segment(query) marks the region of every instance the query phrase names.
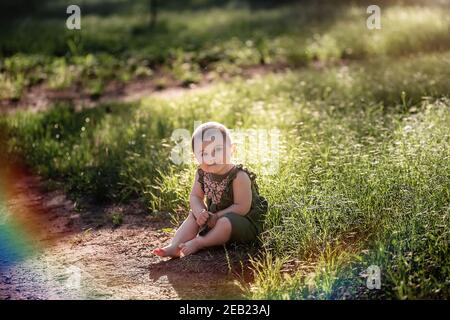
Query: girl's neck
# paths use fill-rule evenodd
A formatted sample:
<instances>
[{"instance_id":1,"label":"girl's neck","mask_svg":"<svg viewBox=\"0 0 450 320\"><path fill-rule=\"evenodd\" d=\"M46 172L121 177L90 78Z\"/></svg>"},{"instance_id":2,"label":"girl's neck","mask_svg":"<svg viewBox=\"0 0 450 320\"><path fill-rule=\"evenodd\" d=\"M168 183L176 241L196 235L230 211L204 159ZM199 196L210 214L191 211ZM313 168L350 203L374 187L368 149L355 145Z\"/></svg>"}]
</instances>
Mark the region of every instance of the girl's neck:
<instances>
[{"instance_id":1,"label":"girl's neck","mask_svg":"<svg viewBox=\"0 0 450 320\"><path fill-rule=\"evenodd\" d=\"M224 175L228 174L234 167L236 165L232 164L226 164L228 165L224 165L224 167L218 172L213 174L221 176Z\"/></svg>"}]
</instances>

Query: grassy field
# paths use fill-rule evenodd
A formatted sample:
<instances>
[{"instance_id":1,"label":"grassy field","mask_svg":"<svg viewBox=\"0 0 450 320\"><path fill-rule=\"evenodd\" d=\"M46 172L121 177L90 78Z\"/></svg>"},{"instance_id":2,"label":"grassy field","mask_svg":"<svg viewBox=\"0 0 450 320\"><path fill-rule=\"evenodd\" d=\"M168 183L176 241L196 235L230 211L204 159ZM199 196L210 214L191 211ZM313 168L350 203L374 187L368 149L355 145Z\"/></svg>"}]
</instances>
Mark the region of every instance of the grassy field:
<instances>
[{"instance_id":1,"label":"grassy field","mask_svg":"<svg viewBox=\"0 0 450 320\"><path fill-rule=\"evenodd\" d=\"M205 92L187 94L177 99L147 98L135 103L109 103L78 111L69 103L56 105L42 113L22 111L0 118L6 150L12 157L20 157L40 175L75 198L93 201L144 201L151 212L170 211L177 221L188 207L188 197L195 169L193 165L175 165L170 160L173 130L184 127L192 132L194 121L219 121L233 129L279 129L281 133L280 170L274 175L263 175L264 162L249 165L257 174L262 193L271 204L266 219L262 255L253 257L255 279L247 289L248 298L292 299L392 298L397 299L446 298L450 297L450 125L450 24L448 6L388 5L383 14L383 31L367 33L360 6L342 5L336 12L331 5L320 7L305 4L292 7L248 9L203 7L180 14L168 8L162 11L156 32L139 29L146 19L133 14L97 16L87 14L82 37L82 50L62 56L56 54L65 48L68 34L61 34L45 48L23 47L23 42L14 37L1 44L1 52L22 52L2 60L1 85L15 87L20 77L25 85L10 92L19 92L32 83L38 73L50 85L57 78L66 79L65 72L75 77L64 85L77 81L89 86L90 81L106 81L134 69L125 79L131 80L142 67L149 71L157 66L176 73L178 63L189 65L189 72L200 72L204 67L217 71L262 63L283 63L301 68L250 79L241 78L237 72L232 82L216 84ZM363 275L370 265L381 266L382 290L368 291ZM28 36L25 25L13 31ZM121 47L123 37L130 37L129 46ZM53 33L38 32L38 37L54 37ZM95 27L98 32L95 37L90 29ZM4 96L12 95L3 89Z\"/></svg>"},{"instance_id":2,"label":"grassy field","mask_svg":"<svg viewBox=\"0 0 450 320\"><path fill-rule=\"evenodd\" d=\"M450 170L449 151L450 128L449 101L442 97L450 91L447 75L450 60L446 53L397 60L394 67L384 71L379 65L385 61L330 68L319 72L313 69L282 75L273 75L250 81L238 80L234 83L220 86L205 94L193 94L173 102L151 99L135 104L109 104L77 113L68 106L60 106L42 114L19 113L4 120L9 130L9 148L22 154L38 173L56 181L63 180L68 192L77 196L92 195L97 201L109 199L124 200L142 197L152 210L167 210L173 212L186 207L194 170L193 166L177 167L169 160L171 147L170 135L175 128L191 128L194 121L218 120L233 128L278 128L282 130L281 169L275 176L260 175L259 184L272 205L266 220L265 246L276 260L286 257L321 262L328 268L314 277L318 288L304 290L302 273L286 282L273 267L279 265L270 261L260 271L256 297L322 297L333 297L350 261L362 261L384 266L384 285L389 286L386 295L399 298L447 296L449 288L449 263L448 258ZM267 271L275 278L267 278Z\"/></svg>"}]
</instances>

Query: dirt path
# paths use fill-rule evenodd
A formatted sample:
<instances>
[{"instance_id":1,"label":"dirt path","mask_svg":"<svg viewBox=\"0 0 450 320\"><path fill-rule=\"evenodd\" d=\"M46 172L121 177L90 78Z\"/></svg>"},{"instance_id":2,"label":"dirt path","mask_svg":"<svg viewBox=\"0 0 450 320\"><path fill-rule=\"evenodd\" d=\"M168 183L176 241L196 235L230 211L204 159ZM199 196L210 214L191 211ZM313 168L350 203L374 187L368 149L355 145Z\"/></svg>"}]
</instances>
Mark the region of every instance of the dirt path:
<instances>
[{"instance_id":1,"label":"dirt path","mask_svg":"<svg viewBox=\"0 0 450 320\"><path fill-rule=\"evenodd\" d=\"M151 254L151 250L168 242L172 226L168 222L168 216L160 215L152 217L138 205L91 207L80 210L62 192L44 190L42 182L36 177L23 175L15 179L12 195L7 204L11 212L32 223L34 237L28 254L22 259L11 264L4 260L9 250L13 250L12 244L0 242L0 299L156 299L241 298L243 293L240 285L249 273L247 267L242 267L240 260L246 265L246 259L234 249L228 250L228 255L222 248L179 259L162 259ZM110 219L112 213L123 215L123 223L115 229Z\"/></svg>"},{"instance_id":2,"label":"dirt path","mask_svg":"<svg viewBox=\"0 0 450 320\"><path fill-rule=\"evenodd\" d=\"M143 205L130 205L87 206L81 209L60 191L49 191L39 178L22 170L7 182L6 188L10 189L6 198L7 211L13 214L5 219L1 216L4 188L0 168L0 299L160 299L241 298L243 293L242 286L251 281L251 273L248 268L248 250L237 250L232 248L226 251L222 248L202 252L193 256L180 259L162 259L151 254L153 249L169 242L173 228L168 215L151 216ZM0 113L10 113L24 109L37 111L47 110L54 102L65 101L85 107L94 107L100 103L111 101L136 101L150 95L168 99L176 98L188 92L207 90L211 84L206 78L198 86L185 88L175 84L163 90L157 90L152 81L139 81L120 88L110 87L103 96L94 100L73 88L65 91L56 92L40 87L31 88L19 102L0 102ZM11 221L26 225L21 235L11 235L19 238L19 245L3 235ZM256 77L265 73L283 71L282 67L262 66L246 70L242 76L246 78ZM123 222L118 228L113 225L111 216L118 213L123 217ZM12 259L18 246L23 254L19 259Z\"/></svg>"},{"instance_id":3,"label":"dirt path","mask_svg":"<svg viewBox=\"0 0 450 320\"><path fill-rule=\"evenodd\" d=\"M66 89L58 90L53 90L48 88L43 84L28 88L19 100L12 100L6 99L0 100L0 114L8 114L16 112L18 110L30 110L35 112L44 111L51 107L56 103L65 102L71 103L76 107L81 108L98 106L99 104L111 102L133 102L149 96L167 99L171 99L179 97L188 92L196 92L208 90L211 86L219 81L228 82L235 77L225 76L220 79L211 78L211 73L205 72L198 84L185 85L179 81L172 79L168 82L164 88L157 87L157 77L165 74L156 75L155 77L146 79L137 79L125 84L120 84L116 82L109 83L101 95L97 97L93 97L82 88L75 86ZM245 79L249 79L275 72L286 72L289 68L285 65L257 65L243 68L239 75L236 75Z\"/></svg>"}]
</instances>

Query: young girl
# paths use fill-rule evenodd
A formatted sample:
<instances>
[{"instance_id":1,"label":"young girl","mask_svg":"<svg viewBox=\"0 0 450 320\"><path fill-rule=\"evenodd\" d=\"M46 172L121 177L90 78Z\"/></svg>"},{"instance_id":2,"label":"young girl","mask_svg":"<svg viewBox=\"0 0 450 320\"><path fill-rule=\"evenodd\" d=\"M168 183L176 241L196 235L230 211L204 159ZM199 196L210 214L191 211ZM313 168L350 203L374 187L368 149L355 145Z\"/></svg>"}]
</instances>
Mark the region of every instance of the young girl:
<instances>
[{"instance_id":1,"label":"young girl","mask_svg":"<svg viewBox=\"0 0 450 320\"><path fill-rule=\"evenodd\" d=\"M267 209L267 201L259 193L254 174L242 166L231 163L232 147L233 147L228 129L220 123L214 122L210 122L200 125L194 132L192 138L192 149L199 164L190 196L190 204L191 210L187 218L176 232L171 244L163 248L159 248L152 251L157 255L163 257L169 256L174 257L184 256L192 254L203 248L227 244L232 242L247 243L256 241L262 229L263 217Z\"/></svg>"}]
</instances>

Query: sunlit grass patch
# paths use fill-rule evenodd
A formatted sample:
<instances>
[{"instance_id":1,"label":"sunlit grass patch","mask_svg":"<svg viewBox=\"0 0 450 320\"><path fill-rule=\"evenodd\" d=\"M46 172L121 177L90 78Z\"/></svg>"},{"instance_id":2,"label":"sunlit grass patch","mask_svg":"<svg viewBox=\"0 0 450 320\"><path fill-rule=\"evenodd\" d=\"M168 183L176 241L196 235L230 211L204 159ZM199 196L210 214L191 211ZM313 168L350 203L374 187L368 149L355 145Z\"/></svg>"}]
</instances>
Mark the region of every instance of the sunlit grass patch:
<instances>
[{"instance_id":1,"label":"sunlit grass patch","mask_svg":"<svg viewBox=\"0 0 450 320\"><path fill-rule=\"evenodd\" d=\"M449 162L450 131L448 125L450 115L448 101L425 103L423 112L405 117L395 127L392 139L379 143L352 150L352 156L358 160L340 169L339 161L345 163L346 155L336 153L333 163L322 165L315 179L315 184L308 186L297 195L293 195L289 198L284 197L272 206L270 217L278 216L264 236L264 243L276 257L288 252L289 257L302 260L309 257L319 255L324 251L344 245L349 246L352 250L344 250L343 254L353 252L353 257L345 263L333 265L330 261L326 261L324 269L317 269L314 278L308 281L300 270L296 277L284 279L275 269L278 264L267 265L263 268L257 268L257 281L265 282L249 295L255 298L332 298L379 297L403 299L407 298L444 297L448 294L449 284L448 246L450 221L448 201L450 193ZM365 279L360 276L370 265L380 266L382 273L382 291L371 292L365 286ZM267 288L269 281L277 281L277 286ZM274 279L265 281L272 270ZM306 185L298 180L288 182ZM327 176L332 177L327 184Z\"/></svg>"},{"instance_id":2,"label":"sunlit grass patch","mask_svg":"<svg viewBox=\"0 0 450 320\"><path fill-rule=\"evenodd\" d=\"M319 5L311 2L266 8L205 6L197 10L177 10L161 8L158 22L154 28L148 26L148 13L142 3L122 5L117 13L104 15L94 10L83 13L83 28L78 32L65 29L63 20L51 15L15 21L4 21L0 36L1 74L4 83L1 93L1 99L17 99L29 87L41 82L56 90L77 85L95 97L101 95L106 85L112 81L124 83L144 77L151 78L155 69L162 70L167 76L184 85L201 82L203 72L211 72L213 77L240 75L244 67L269 64L296 67L319 62L323 64L337 63L343 60L363 59L383 56L400 57L415 54L448 51L450 41L450 17L448 8L442 5L392 4L382 6L382 29L369 31L366 26L367 13L364 5L347 4L322 1Z\"/></svg>"}]
</instances>

